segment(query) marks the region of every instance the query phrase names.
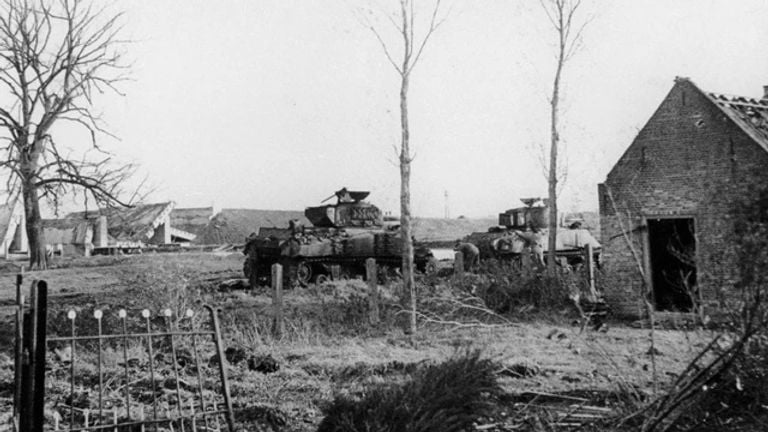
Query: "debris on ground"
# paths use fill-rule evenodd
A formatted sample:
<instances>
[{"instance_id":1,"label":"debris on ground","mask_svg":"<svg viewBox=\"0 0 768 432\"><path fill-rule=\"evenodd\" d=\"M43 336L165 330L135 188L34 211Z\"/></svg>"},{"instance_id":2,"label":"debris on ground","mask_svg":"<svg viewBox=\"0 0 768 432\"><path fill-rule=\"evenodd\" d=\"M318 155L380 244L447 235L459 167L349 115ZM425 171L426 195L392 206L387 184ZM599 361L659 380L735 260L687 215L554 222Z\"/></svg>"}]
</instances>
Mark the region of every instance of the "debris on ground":
<instances>
[{"instance_id":1,"label":"debris on ground","mask_svg":"<svg viewBox=\"0 0 768 432\"><path fill-rule=\"evenodd\" d=\"M248 358L248 369L251 370L260 372L265 374L277 372L280 368L280 365L276 359L269 354L263 355L252 356Z\"/></svg>"},{"instance_id":2,"label":"debris on ground","mask_svg":"<svg viewBox=\"0 0 768 432\"><path fill-rule=\"evenodd\" d=\"M541 374L541 368L537 365L531 362L523 360L524 361L518 361L504 366L499 372L500 375L516 378L524 378L531 377Z\"/></svg>"}]
</instances>

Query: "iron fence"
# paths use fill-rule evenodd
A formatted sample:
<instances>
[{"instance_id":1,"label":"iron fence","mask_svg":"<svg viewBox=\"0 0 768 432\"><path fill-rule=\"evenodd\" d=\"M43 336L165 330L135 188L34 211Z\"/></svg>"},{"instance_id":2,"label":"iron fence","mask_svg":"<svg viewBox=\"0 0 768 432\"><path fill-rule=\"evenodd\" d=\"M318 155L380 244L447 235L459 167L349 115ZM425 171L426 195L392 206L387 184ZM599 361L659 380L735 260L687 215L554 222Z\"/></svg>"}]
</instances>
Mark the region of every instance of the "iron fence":
<instances>
[{"instance_id":1,"label":"iron fence","mask_svg":"<svg viewBox=\"0 0 768 432\"><path fill-rule=\"evenodd\" d=\"M22 277L17 276L16 391L14 397L14 419L18 432L63 431L209 431L234 430L234 419L219 321L216 310L209 306L197 312L190 308L180 310L164 309L159 311L100 308L62 310L49 315L47 284L43 281L32 282L28 306L21 293Z\"/></svg>"}]
</instances>

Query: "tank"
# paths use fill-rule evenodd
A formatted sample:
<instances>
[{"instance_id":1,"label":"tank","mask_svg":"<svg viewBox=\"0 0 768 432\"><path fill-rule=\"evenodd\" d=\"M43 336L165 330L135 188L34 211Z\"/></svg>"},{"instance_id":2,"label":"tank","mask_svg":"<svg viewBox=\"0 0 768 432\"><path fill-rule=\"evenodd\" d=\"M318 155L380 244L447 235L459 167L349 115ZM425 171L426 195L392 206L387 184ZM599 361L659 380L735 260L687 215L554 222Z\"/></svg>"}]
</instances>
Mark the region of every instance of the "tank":
<instances>
[{"instance_id":1,"label":"tank","mask_svg":"<svg viewBox=\"0 0 768 432\"><path fill-rule=\"evenodd\" d=\"M472 233L463 240L475 244L480 252L480 259L493 259L513 261L519 261L522 253L534 242L542 245L545 256L548 250L548 224L549 220L547 200L536 198L526 198L521 200L524 206L507 210L499 214L499 225L492 227L486 232ZM567 228L558 228L556 239L556 257L564 259L569 265L575 265L583 261L584 249L588 244L592 245L595 261L599 263L601 245L592 235L589 230L581 228L579 223L575 223Z\"/></svg>"},{"instance_id":2,"label":"tank","mask_svg":"<svg viewBox=\"0 0 768 432\"><path fill-rule=\"evenodd\" d=\"M306 208L304 213L312 226L305 226L294 220L285 228L261 228L246 239L244 271L252 286L271 283L271 266L276 263L283 264L283 279L287 286L305 285L333 280L365 277L365 259L374 258L379 266L380 275L390 275L397 272L401 265L401 255L402 241L398 225L386 224L379 208L365 201L370 192L365 191L351 191L343 188L324 200L321 204L335 197L336 203ZM435 271L436 265L430 249L414 242L414 263L417 270L423 272Z\"/></svg>"}]
</instances>

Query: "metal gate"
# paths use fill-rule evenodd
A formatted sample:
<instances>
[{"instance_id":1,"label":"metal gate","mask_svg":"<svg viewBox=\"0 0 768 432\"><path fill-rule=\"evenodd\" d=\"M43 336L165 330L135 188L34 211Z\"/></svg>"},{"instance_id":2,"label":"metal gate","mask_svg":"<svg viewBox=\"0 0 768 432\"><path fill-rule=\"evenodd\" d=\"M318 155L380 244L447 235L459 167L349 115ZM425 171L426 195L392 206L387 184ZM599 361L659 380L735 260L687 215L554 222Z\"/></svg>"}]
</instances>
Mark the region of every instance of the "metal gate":
<instances>
[{"instance_id":1,"label":"metal gate","mask_svg":"<svg viewBox=\"0 0 768 432\"><path fill-rule=\"evenodd\" d=\"M234 421L218 315L212 307L206 305L203 311L165 309L160 311L115 309L61 310L58 315L49 313L46 281L32 281L28 305L21 294L22 275L16 280L17 292L14 423L18 432L65 431L180 431L185 432L234 430Z\"/></svg>"}]
</instances>

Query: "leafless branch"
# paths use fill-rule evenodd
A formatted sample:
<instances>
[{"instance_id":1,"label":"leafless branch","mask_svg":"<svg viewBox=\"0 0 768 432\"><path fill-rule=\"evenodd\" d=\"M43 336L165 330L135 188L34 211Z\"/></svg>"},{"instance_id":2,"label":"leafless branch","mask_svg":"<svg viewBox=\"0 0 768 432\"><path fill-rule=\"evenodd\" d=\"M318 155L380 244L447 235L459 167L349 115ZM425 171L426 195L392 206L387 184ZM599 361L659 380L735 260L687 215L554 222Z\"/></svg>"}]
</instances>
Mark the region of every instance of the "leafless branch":
<instances>
[{"instance_id":1,"label":"leafless branch","mask_svg":"<svg viewBox=\"0 0 768 432\"><path fill-rule=\"evenodd\" d=\"M39 198L48 199L56 208L62 195L82 191L100 204L131 205L131 200L122 199L122 188L135 169L134 165L117 163L98 143L99 136L112 136L94 105L94 96L106 92L121 93L117 85L126 79L121 49L126 42L120 38L122 13L110 14L105 3L70 0L1 0L0 5L0 83L12 97L0 101L0 130L4 131L9 145L0 149L0 168L8 169L7 187L22 188L28 222L40 219ZM78 153L62 153L51 135L52 127L58 122L71 122L85 129L90 134L90 145L77 147ZM30 241L36 249L42 239L42 233L30 231ZM31 226L40 224L27 223L28 232Z\"/></svg>"},{"instance_id":2,"label":"leafless branch","mask_svg":"<svg viewBox=\"0 0 768 432\"><path fill-rule=\"evenodd\" d=\"M386 44L381 37L377 30L372 26L368 27L373 33L379 42L383 50L385 55L390 63L400 75L403 75L403 71L397 64L392 57Z\"/></svg>"}]
</instances>

